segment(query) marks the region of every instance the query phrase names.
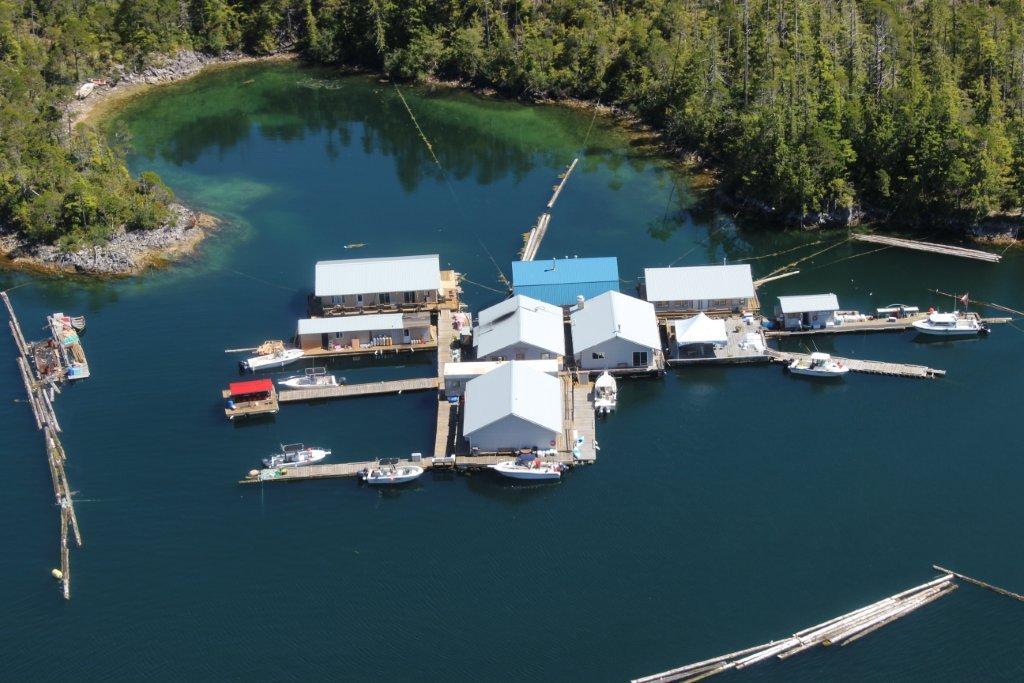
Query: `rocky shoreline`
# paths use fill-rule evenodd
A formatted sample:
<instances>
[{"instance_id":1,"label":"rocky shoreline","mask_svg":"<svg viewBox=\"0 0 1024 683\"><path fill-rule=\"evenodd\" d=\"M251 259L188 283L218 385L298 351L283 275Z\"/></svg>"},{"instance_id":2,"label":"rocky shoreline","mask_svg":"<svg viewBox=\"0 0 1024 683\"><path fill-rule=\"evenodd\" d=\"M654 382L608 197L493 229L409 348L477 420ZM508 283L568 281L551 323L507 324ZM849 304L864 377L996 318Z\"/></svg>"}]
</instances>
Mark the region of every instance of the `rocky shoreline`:
<instances>
[{"instance_id":1,"label":"rocky shoreline","mask_svg":"<svg viewBox=\"0 0 1024 683\"><path fill-rule=\"evenodd\" d=\"M215 217L192 210L180 204L170 204L171 218L164 226L150 230L126 231L123 227L117 230L105 244L68 251L53 245L33 243L11 233L0 233L0 250L8 267L46 273L64 273L108 277L124 277L138 274L151 267L158 267L191 253L219 222Z\"/></svg>"}]
</instances>

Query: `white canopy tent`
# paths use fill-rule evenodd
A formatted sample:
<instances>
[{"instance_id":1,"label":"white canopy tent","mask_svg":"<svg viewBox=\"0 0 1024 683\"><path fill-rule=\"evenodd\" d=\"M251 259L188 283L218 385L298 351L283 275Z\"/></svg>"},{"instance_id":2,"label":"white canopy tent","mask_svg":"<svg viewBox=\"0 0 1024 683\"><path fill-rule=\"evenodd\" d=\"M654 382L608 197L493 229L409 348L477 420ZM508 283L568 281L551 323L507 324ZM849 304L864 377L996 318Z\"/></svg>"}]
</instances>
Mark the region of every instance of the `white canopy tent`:
<instances>
[{"instance_id":1,"label":"white canopy tent","mask_svg":"<svg viewBox=\"0 0 1024 683\"><path fill-rule=\"evenodd\" d=\"M725 345L728 340L725 321L720 319L712 319L702 312L690 318L674 321L674 330L677 344L681 346L693 344L704 344Z\"/></svg>"}]
</instances>

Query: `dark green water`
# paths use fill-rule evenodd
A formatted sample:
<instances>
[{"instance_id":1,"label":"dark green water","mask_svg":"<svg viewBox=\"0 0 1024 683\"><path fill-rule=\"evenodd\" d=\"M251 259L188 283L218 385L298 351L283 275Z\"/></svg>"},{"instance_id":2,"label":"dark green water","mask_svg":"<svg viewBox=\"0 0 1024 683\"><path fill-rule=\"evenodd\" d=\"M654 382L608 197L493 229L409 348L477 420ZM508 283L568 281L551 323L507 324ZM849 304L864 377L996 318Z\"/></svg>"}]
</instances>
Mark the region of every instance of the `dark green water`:
<instances>
[{"instance_id":1,"label":"dark green water","mask_svg":"<svg viewBox=\"0 0 1024 683\"><path fill-rule=\"evenodd\" d=\"M418 487L385 494L342 481L242 489L233 483L281 440L330 445L339 459L429 451L433 437L432 399L423 394L287 407L275 421L234 428L219 414L218 391L233 375L233 360L221 350L287 334L303 311L316 259L344 257L343 243L367 242L360 256L431 252L487 288L497 283L489 252L505 271L559 171L580 150L592 118L584 113L495 102L464 95L407 94L451 181L445 184L393 91L375 81L274 66L225 70L139 98L120 115L133 134L132 167L157 170L184 200L229 219L194 262L129 282L85 284L0 274L0 287L11 287L26 331L55 309L87 314L92 379L68 389L58 402L86 547L73 555L73 600L65 604L47 573L56 562L57 516L42 452L13 362L0 362L6 467L0 490L2 516L0 667L6 680L270 679L619 681L767 641L925 581L935 561L1022 591L1020 401L1022 328L1001 326L987 340L926 344L901 334L819 340L819 347L849 356L910 361L950 370L939 382L860 376L829 386L791 379L774 367L688 370L622 386L619 412L599 425L600 462L552 486L521 488L487 477L426 476ZM628 137L597 120L580 166L562 197L540 255L618 255L623 278L634 279L645 265L698 264L783 250L818 237L742 233L724 218L693 218L686 181L631 146ZM853 645L761 665L721 680L1021 680L1024 612L1018 602L968 587ZM834 263L869 248L844 245L802 264L802 275L768 285L761 297L834 290L844 306L864 310L893 302L940 303L925 290L933 286L1024 309L1024 258L1011 251L1000 266L891 250ZM350 380L431 372L428 364L396 368L363 364L344 369ZM823 246L752 262L758 276ZM497 300L496 293L467 283L466 298L475 309ZM0 333L0 358L14 358L10 338Z\"/></svg>"}]
</instances>

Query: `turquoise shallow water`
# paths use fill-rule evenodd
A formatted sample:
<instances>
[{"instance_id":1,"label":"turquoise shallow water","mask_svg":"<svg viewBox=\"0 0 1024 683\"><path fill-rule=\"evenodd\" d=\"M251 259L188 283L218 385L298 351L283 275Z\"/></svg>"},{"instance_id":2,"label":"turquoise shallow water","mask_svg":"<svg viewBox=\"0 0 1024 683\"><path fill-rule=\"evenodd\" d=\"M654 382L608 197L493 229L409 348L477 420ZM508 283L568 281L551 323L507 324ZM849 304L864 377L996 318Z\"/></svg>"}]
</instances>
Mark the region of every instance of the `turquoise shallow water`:
<instances>
[{"instance_id":1,"label":"turquoise shallow water","mask_svg":"<svg viewBox=\"0 0 1024 683\"><path fill-rule=\"evenodd\" d=\"M281 440L321 443L352 459L429 450L433 437L432 400L423 394L288 407L274 421L235 427L219 414L218 391L233 375L233 360L221 350L288 333L302 314L316 259L343 257L345 242L367 242L360 256L431 251L471 278L465 297L475 309L497 300L495 260L505 270L559 172L579 152L592 119L584 113L413 91L406 95L448 175L450 187L434 166L393 91L375 81L274 65L222 71L142 97L121 114L132 136L134 170L157 169L184 200L228 219L195 261L129 282L89 284L0 273L29 332L53 309L85 313L92 378L67 390L58 403L86 547L73 555L73 600L64 604L47 574L56 561L57 522L39 436L34 430L13 363L0 362L1 414L8 463L0 486L3 678L11 680L257 679L617 681L767 641L924 581L934 561L1018 590L1023 589L1019 483L1024 475L1017 432L1023 327L999 326L987 340L924 344L904 334L819 339L819 348L852 356L922 363L949 370L948 378L931 382L860 376L829 386L791 379L774 367L687 370L623 385L618 413L599 425L600 461L552 486L516 488L486 476L427 476L414 488L385 494L342 481L242 489L233 483ZM819 237L743 232L724 217L691 212L687 184L599 119L580 166L562 197L540 255L618 255L626 292L645 265L698 264L788 249ZM1024 613L1016 602L968 586L849 648L817 651L733 674L720 680L1020 680ZM767 285L761 300L783 293L837 292L844 306L863 310L894 302L940 303L926 288L967 291L980 298L1024 309L1024 257L1011 251L1000 266L889 250L835 262L870 249L843 245L802 265L802 275ZM430 373L429 363L395 367L363 362L343 369L350 381ZM752 262L759 276L823 245ZM9 337L0 334L0 359L15 354Z\"/></svg>"}]
</instances>

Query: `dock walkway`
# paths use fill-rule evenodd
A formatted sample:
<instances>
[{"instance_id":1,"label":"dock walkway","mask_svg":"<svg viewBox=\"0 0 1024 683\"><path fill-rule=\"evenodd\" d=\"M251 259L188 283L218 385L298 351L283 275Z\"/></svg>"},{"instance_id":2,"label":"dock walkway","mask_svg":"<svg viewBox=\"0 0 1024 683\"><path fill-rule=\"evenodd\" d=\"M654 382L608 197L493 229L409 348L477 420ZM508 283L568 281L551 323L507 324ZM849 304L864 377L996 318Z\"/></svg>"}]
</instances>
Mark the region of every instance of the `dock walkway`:
<instances>
[{"instance_id":1,"label":"dock walkway","mask_svg":"<svg viewBox=\"0 0 1024 683\"><path fill-rule=\"evenodd\" d=\"M835 357L834 359L843 363L853 372L858 372L862 373L927 379L945 376L946 371L925 366L909 364ZM810 354L794 353L768 349L767 353L773 360L788 363L796 359L810 358Z\"/></svg>"},{"instance_id":2,"label":"dock walkway","mask_svg":"<svg viewBox=\"0 0 1024 683\"><path fill-rule=\"evenodd\" d=\"M437 389L437 378L432 377L406 379L344 385L333 387L320 387L288 390L279 392L278 399L281 403L377 395Z\"/></svg>"},{"instance_id":3,"label":"dock walkway","mask_svg":"<svg viewBox=\"0 0 1024 683\"><path fill-rule=\"evenodd\" d=\"M1001 255L976 249L907 239L873 234L854 234L852 239L865 242L947 255L956 256L991 262L1001 262Z\"/></svg>"},{"instance_id":4,"label":"dock walkway","mask_svg":"<svg viewBox=\"0 0 1024 683\"><path fill-rule=\"evenodd\" d=\"M764 335L768 338L781 338L816 335L832 335L856 333L864 333L901 332L912 330L915 322L927 319L929 313L925 312L908 316L892 321L881 318L856 322L845 322L839 325L817 329L797 330L766 330ZM973 312L969 314L978 318L979 322L986 324L1001 324L1010 322L1013 318L1005 317L981 317Z\"/></svg>"}]
</instances>

